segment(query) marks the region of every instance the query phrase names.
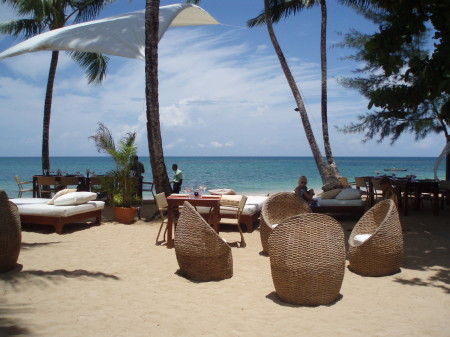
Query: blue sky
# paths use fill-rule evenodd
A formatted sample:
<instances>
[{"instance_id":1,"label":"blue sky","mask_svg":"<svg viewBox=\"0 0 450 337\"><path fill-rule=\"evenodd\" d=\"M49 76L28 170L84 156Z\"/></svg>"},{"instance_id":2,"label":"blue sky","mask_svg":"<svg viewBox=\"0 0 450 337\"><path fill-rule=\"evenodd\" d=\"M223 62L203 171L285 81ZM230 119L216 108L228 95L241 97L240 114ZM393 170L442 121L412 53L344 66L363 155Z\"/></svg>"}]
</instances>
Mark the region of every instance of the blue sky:
<instances>
[{"instance_id":1,"label":"blue sky","mask_svg":"<svg viewBox=\"0 0 450 337\"><path fill-rule=\"evenodd\" d=\"M271 44L265 27L246 29L246 21L260 13L263 6L263 0L204 0L200 5L222 24L217 26L169 28L159 45L160 87L160 108L164 154L168 156L231 156L310 156L311 152L306 140L299 115L294 111L295 103ZM130 130L138 133L138 151L141 156L148 156L146 128L144 61L111 56L107 78L101 86L88 85L83 71L61 51L55 84L50 133L50 156L85 156L98 155L93 142L87 138L95 132L98 122L102 122L110 128L117 139ZM342 58L349 51L331 47L342 39L336 32L346 32L352 28L370 32L374 26L350 9L329 0L328 5L328 105L331 142L334 156L438 156L444 145L443 135L433 135L417 143L412 135L405 135L392 147L387 140L379 145L376 141L361 143L363 135L346 135L336 130L335 126L342 126L356 120L356 116L367 111L367 101L356 92L340 86L335 79L350 74L358 65ZM51 52L37 52L0 60L0 156L41 156L43 106ZM320 88L320 52L319 48L320 10L316 8L277 24L275 30L302 93L317 140L321 145ZM120 0L103 11L101 18L145 8L145 1ZM0 51L4 50L20 41L7 36L0 36ZM0 22L13 18L13 12L1 5ZM160 5L177 3L163 0Z\"/></svg>"}]
</instances>

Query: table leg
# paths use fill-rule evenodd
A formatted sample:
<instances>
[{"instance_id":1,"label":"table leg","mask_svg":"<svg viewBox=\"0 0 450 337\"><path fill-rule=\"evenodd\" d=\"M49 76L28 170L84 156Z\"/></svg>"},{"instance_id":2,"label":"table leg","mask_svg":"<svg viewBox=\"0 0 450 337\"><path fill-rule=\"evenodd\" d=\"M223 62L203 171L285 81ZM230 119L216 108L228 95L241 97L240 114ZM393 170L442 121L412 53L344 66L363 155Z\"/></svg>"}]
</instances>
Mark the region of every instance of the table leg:
<instances>
[{"instance_id":1,"label":"table leg","mask_svg":"<svg viewBox=\"0 0 450 337\"><path fill-rule=\"evenodd\" d=\"M172 205L168 205L168 214L167 233L167 249L172 248L173 224L173 207Z\"/></svg>"}]
</instances>

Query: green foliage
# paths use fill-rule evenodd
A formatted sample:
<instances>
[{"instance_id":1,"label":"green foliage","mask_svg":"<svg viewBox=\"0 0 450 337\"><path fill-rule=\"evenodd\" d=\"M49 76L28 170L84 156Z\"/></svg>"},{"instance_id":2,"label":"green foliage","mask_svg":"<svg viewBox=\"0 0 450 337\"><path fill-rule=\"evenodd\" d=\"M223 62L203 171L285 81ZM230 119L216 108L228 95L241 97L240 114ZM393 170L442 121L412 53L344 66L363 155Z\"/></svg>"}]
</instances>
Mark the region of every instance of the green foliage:
<instances>
[{"instance_id":1,"label":"green foliage","mask_svg":"<svg viewBox=\"0 0 450 337\"><path fill-rule=\"evenodd\" d=\"M136 193L136 188L137 180L131 176L131 171L130 169L133 157L137 154L137 148L135 144L136 133L132 132L127 133L120 141L117 148L110 130L102 123L100 123L95 135L88 137L94 140L99 153L109 154L115 162L116 168L108 172L102 180L101 189L108 194L113 205L119 207L131 207L139 203L139 199Z\"/></svg>"},{"instance_id":2,"label":"green foliage","mask_svg":"<svg viewBox=\"0 0 450 337\"><path fill-rule=\"evenodd\" d=\"M378 142L388 137L394 143L402 133L413 133L417 139L422 139L430 133L444 133L447 138L450 119L450 24L450 1L413 0L409 1L388 1L374 0L371 2L376 5L375 9L363 11L364 15L379 25L379 30L371 35L352 31L346 35L342 46L353 48L357 51L349 58L364 62L364 67L356 71L363 76L340 80L344 86L355 89L369 99L368 109L372 111L358 117L359 123L352 123L340 130L349 133L365 133L365 141L378 137ZM433 49L427 52L426 46Z\"/></svg>"}]
</instances>

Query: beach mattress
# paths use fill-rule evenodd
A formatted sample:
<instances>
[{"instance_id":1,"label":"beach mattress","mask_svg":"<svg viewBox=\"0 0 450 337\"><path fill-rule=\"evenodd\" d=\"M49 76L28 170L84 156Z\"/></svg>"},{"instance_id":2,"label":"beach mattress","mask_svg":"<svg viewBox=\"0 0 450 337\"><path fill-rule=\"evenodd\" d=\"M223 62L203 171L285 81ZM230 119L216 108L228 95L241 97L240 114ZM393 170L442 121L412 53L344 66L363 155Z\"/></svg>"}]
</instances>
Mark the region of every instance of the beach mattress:
<instances>
[{"instance_id":1,"label":"beach mattress","mask_svg":"<svg viewBox=\"0 0 450 337\"><path fill-rule=\"evenodd\" d=\"M318 197L314 199L317 200L318 206L311 206L312 211L316 213L323 213L332 215L333 214L356 214L360 216L364 215L365 209L365 201L360 199L343 200L341 199L322 199Z\"/></svg>"},{"instance_id":2,"label":"beach mattress","mask_svg":"<svg viewBox=\"0 0 450 337\"><path fill-rule=\"evenodd\" d=\"M48 205L47 203L51 199L39 198L19 198L15 199L9 199L18 206L18 208L22 223L41 224L46 224L53 225L57 233L61 235L64 224L85 220L91 218L96 218L97 223L101 223L101 211L104 207L105 203L102 201L90 201L86 203L77 205L65 206Z\"/></svg>"},{"instance_id":3,"label":"beach mattress","mask_svg":"<svg viewBox=\"0 0 450 337\"><path fill-rule=\"evenodd\" d=\"M315 198L320 206L364 206L366 202L360 199L350 200L328 199L321 199L320 197L316 197L318 198Z\"/></svg>"},{"instance_id":4,"label":"beach mattress","mask_svg":"<svg viewBox=\"0 0 450 337\"><path fill-rule=\"evenodd\" d=\"M47 202L51 199L41 198L18 198L16 199L10 199L10 201L14 202L18 207L20 214L29 215L39 215L46 216L63 217L67 217L78 214L104 209L104 201L90 201L84 204L68 206L62 206L48 205Z\"/></svg>"}]
</instances>

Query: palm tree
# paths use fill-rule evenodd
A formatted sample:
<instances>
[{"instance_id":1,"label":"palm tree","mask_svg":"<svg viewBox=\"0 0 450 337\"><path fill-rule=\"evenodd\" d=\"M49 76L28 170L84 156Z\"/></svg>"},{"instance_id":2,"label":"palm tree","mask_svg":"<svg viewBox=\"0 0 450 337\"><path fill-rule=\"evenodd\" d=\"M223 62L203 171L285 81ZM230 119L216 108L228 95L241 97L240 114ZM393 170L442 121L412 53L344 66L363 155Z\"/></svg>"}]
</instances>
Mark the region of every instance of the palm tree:
<instances>
[{"instance_id":1,"label":"palm tree","mask_svg":"<svg viewBox=\"0 0 450 337\"><path fill-rule=\"evenodd\" d=\"M339 177L340 175L333 157L329 138L328 125L327 100L327 62L326 41L327 19L327 11L326 0L269 0L268 4L269 16L272 22L278 22L282 18L298 12L304 9L312 8L313 6L320 5L321 9L321 41L320 45L321 57L321 105L322 127L322 132L324 147L328 165L327 170L332 177ZM248 21L248 26L252 27L266 23L266 11L264 10L259 16ZM343 4L351 6L361 6L368 5L370 1L362 0L337 0ZM314 145L310 143L314 157L318 156L313 151ZM326 177L321 173L322 180ZM312 132L305 129L305 132ZM301 116L303 118L308 116ZM296 110L300 110L298 107Z\"/></svg>"},{"instance_id":2,"label":"palm tree","mask_svg":"<svg viewBox=\"0 0 450 337\"><path fill-rule=\"evenodd\" d=\"M5 22L0 24L0 33L13 35L15 37L22 35L25 39L38 34L47 29L52 30L63 27L74 17L73 21L76 23L88 21L96 17L106 5L116 0L81 0L77 1L67 0L46 0L36 1L14 0L2 0L2 3L10 5L22 18L17 20ZM53 90L59 55L59 51L53 51L52 53L45 97L43 124L42 151L42 169L44 173L50 171L49 148L49 136L52 102ZM108 58L98 53L92 53L72 52L68 54L85 69L89 84L93 82L97 84L101 83L106 74L107 68Z\"/></svg>"},{"instance_id":3,"label":"palm tree","mask_svg":"<svg viewBox=\"0 0 450 337\"><path fill-rule=\"evenodd\" d=\"M340 185L340 183L336 176L331 173L322 156L316 141L302 97L279 44L273 29L272 20L270 16L270 6L269 2L274 0L264 0L264 5L265 21L272 44L279 59L280 64L288 82L297 105L297 110L299 111L305 133L318 169L324 185L322 190L328 190Z\"/></svg>"},{"instance_id":4,"label":"palm tree","mask_svg":"<svg viewBox=\"0 0 450 337\"><path fill-rule=\"evenodd\" d=\"M147 129L148 144L150 156L150 161L155 188L157 193L165 192L167 194L171 194L171 188L164 160L160 123L158 88L158 42L159 14L160 0L146 0L145 17L145 53L146 103Z\"/></svg>"}]
</instances>

